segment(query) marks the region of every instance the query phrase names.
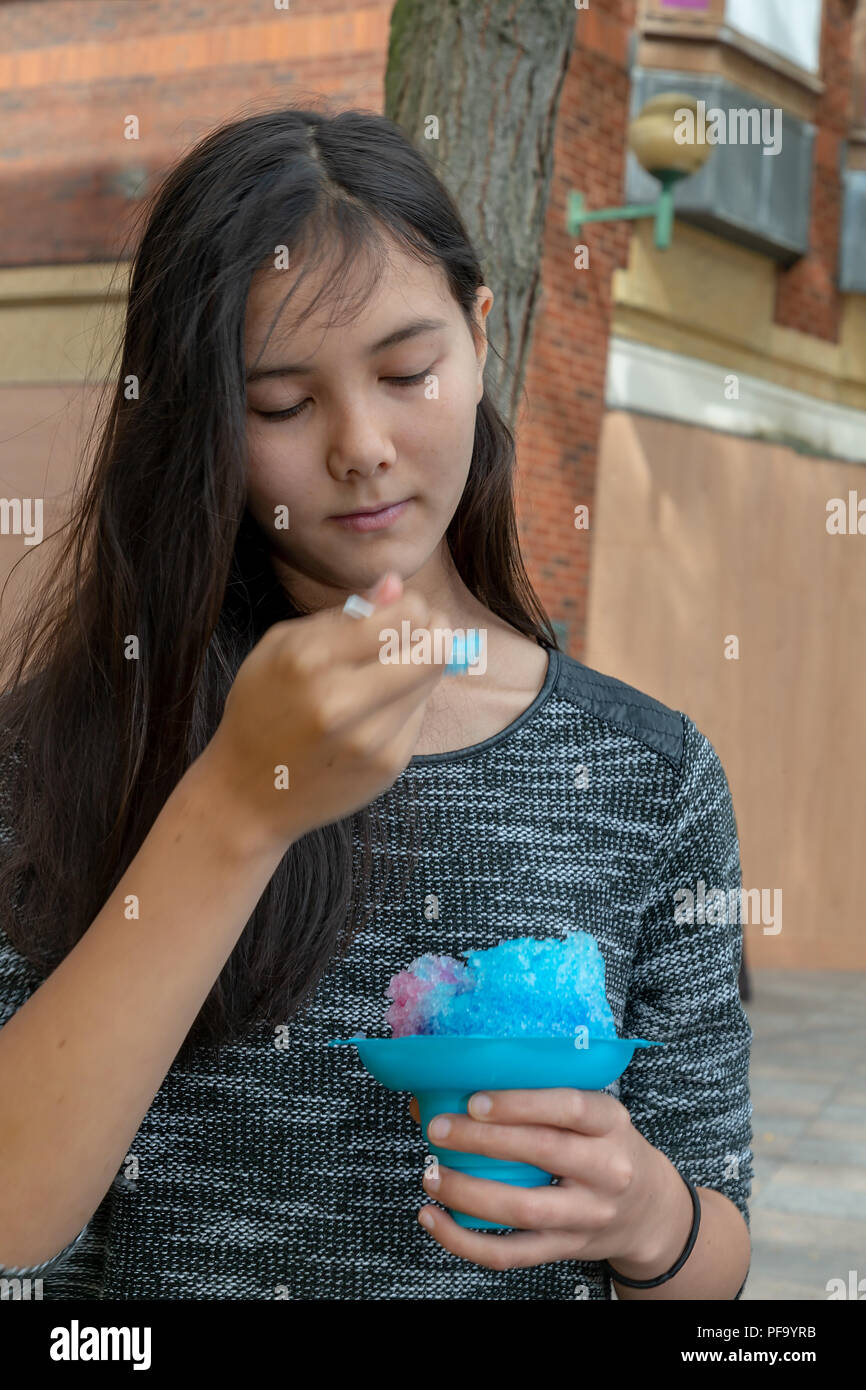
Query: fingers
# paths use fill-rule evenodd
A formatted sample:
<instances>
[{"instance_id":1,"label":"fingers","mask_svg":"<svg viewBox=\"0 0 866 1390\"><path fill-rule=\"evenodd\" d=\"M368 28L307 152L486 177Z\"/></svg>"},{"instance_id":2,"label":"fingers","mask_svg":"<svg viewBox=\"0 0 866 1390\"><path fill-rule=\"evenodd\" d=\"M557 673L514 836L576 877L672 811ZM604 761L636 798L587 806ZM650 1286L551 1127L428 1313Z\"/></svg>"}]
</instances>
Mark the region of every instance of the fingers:
<instances>
[{"instance_id":1,"label":"fingers","mask_svg":"<svg viewBox=\"0 0 866 1390\"><path fill-rule=\"evenodd\" d=\"M403 585L402 578L395 572L391 571L382 576L373 589L367 592L365 596L372 602L383 605L390 604L400 597L403 591Z\"/></svg>"},{"instance_id":2,"label":"fingers","mask_svg":"<svg viewBox=\"0 0 866 1390\"><path fill-rule=\"evenodd\" d=\"M615 1098L605 1093L569 1087L497 1090L488 1095L492 1103L486 1113L477 1112L473 1104L475 1096L469 1099L469 1116L483 1118L485 1123L495 1122L501 1125L545 1125L584 1135L601 1136L607 1134L620 1118L623 1107Z\"/></svg>"},{"instance_id":3,"label":"fingers","mask_svg":"<svg viewBox=\"0 0 866 1390\"><path fill-rule=\"evenodd\" d=\"M399 635L403 632L403 622L407 623L410 632L427 628L444 631L446 626L444 616L433 611L424 596L415 590L403 590L399 578L394 586L389 578L371 613L361 616L351 616L340 609L322 610L329 622L335 624L339 633L339 650L341 663L358 666L380 661L383 642L381 635L386 628ZM408 666L418 669L417 663L407 662ZM443 662L447 661L449 653L445 652Z\"/></svg>"},{"instance_id":4,"label":"fingers","mask_svg":"<svg viewBox=\"0 0 866 1390\"><path fill-rule=\"evenodd\" d=\"M359 594L352 593L342 606L341 610L343 614L355 619L360 619L370 616L374 607L393 603L402 594L402 579L394 572L388 572L377 581L375 585Z\"/></svg>"},{"instance_id":5,"label":"fingers","mask_svg":"<svg viewBox=\"0 0 866 1390\"><path fill-rule=\"evenodd\" d=\"M480 1233L459 1226L449 1214L431 1205L424 1205L422 1212L431 1216L433 1224L428 1233L442 1246L456 1256L491 1269L500 1270L532 1266L580 1257L580 1242L572 1232L552 1230L541 1232Z\"/></svg>"},{"instance_id":6,"label":"fingers","mask_svg":"<svg viewBox=\"0 0 866 1390\"><path fill-rule=\"evenodd\" d=\"M593 1235L610 1221L610 1200L594 1192L573 1186L566 1190L549 1184L531 1188L490 1179L476 1178L439 1164L435 1174L422 1176L422 1184L427 1195L450 1210L497 1223L516 1231L531 1232L551 1231L560 1233L573 1222L575 1227Z\"/></svg>"}]
</instances>

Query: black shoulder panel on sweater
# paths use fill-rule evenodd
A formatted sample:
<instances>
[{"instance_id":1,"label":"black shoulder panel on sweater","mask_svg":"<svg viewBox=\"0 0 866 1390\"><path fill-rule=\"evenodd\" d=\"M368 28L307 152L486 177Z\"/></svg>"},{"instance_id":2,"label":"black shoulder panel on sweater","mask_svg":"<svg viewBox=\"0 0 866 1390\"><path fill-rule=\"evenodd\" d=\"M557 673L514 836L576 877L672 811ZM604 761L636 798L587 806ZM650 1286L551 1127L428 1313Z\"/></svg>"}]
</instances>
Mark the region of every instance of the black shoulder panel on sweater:
<instances>
[{"instance_id":1,"label":"black shoulder panel on sweater","mask_svg":"<svg viewBox=\"0 0 866 1390\"><path fill-rule=\"evenodd\" d=\"M666 757L678 772L681 764L683 749L683 715L618 679L593 670L563 652L556 693L599 718L616 726Z\"/></svg>"}]
</instances>

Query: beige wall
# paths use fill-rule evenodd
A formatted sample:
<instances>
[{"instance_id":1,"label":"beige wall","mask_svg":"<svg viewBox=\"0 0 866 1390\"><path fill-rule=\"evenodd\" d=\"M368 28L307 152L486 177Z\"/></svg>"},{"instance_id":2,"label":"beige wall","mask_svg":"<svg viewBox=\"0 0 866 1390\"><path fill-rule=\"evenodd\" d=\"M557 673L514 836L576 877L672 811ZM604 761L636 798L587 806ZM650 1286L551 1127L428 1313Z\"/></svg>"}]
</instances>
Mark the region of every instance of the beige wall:
<instances>
[{"instance_id":1,"label":"beige wall","mask_svg":"<svg viewBox=\"0 0 866 1390\"><path fill-rule=\"evenodd\" d=\"M6 674L9 654L2 638L25 605L28 590L56 554L62 537L51 538L67 519L76 473L101 388L70 384L54 386L42 385L0 386L0 497L7 499L43 498L43 543L27 544L21 534L0 534L0 672Z\"/></svg>"},{"instance_id":2,"label":"beige wall","mask_svg":"<svg viewBox=\"0 0 866 1390\"><path fill-rule=\"evenodd\" d=\"M612 412L606 417L600 444L596 502L591 520L592 557L586 662L687 713L714 744L728 775L739 829L744 887L782 892L782 930L766 934L760 921L744 924L747 958L755 966L866 970L866 927L863 919L866 845L866 535L829 535L826 503L853 490L866 499L866 470L856 465L817 459L781 447L634 414ZM726 638L739 638L739 660L725 659Z\"/></svg>"}]
</instances>

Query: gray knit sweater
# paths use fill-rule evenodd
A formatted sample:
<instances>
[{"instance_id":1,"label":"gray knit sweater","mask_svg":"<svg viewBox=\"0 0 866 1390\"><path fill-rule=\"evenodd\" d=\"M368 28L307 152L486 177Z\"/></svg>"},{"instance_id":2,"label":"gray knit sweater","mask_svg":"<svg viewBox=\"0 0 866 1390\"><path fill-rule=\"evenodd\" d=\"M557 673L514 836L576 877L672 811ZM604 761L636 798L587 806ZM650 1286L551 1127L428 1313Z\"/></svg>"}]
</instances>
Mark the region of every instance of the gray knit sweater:
<instances>
[{"instance_id":1,"label":"gray knit sweater","mask_svg":"<svg viewBox=\"0 0 866 1390\"><path fill-rule=\"evenodd\" d=\"M594 936L605 959L607 995L620 1036L663 1040L665 1048L638 1049L622 1078L609 1089L628 1110L635 1127L696 1185L719 1189L737 1206L748 1224L752 1171L749 1059L752 1032L737 991L742 939L738 913L698 913L682 922L675 893L740 889L739 844L727 779L713 747L687 716L552 649L545 684L532 705L501 733L459 752L416 756L378 803L396 872L375 854L371 889L376 908L345 956L335 957L307 1007L283 1029L259 1029L225 1050L218 1069L209 1056L169 1070L110 1189L77 1240L41 1271L45 1299L500 1299L612 1299L611 1282L597 1263L572 1260L498 1271L453 1256L419 1226L416 1212L429 1199L420 1186L428 1144L408 1110L410 1096L386 1090L366 1072L354 1048L325 1045L358 1032L387 1037L385 990L390 977L424 952L455 954L524 935L546 938L582 928ZM0 933L0 1027L40 983L33 969ZM410 877L407 856L415 844L421 851ZM10 832L0 799L0 837Z\"/></svg>"}]
</instances>

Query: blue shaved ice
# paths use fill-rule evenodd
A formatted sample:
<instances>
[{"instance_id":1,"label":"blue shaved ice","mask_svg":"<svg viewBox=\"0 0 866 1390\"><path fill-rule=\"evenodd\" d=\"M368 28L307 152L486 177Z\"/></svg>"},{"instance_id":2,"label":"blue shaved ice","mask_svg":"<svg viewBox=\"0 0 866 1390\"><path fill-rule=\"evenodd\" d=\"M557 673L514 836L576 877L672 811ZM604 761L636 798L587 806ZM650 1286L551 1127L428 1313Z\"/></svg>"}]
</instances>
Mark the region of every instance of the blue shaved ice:
<instances>
[{"instance_id":1,"label":"blue shaved ice","mask_svg":"<svg viewBox=\"0 0 866 1390\"><path fill-rule=\"evenodd\" d=\"M616 1039L617 1033L605 991L605 961L594 938L584 931L542 941L529 937L507 940L490 949L465 953L466 964L449 956L423 955L391 979L386 994L393 1001L385 1016L394 1036L439 1035L514 1037L521 1036L574 1036L585 1027L590 1038Z\"/></svg>"}]
</instances>

